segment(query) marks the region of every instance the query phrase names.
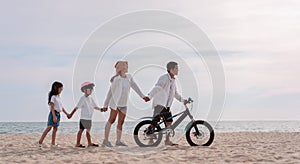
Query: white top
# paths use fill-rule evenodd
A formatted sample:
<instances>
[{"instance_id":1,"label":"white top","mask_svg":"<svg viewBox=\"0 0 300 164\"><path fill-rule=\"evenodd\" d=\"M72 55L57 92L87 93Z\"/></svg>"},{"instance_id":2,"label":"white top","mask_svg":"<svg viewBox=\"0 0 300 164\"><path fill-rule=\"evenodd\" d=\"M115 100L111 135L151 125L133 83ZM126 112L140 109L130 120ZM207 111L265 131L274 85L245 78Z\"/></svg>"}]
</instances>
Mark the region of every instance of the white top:
<instances>
[{"instance_id":1,"label":"white top","mask_svg":"<svg viewBox=\"0 0 300 164\"><path fill-rule=\"evenodd\" d=\"M85 97L87 96L83 95L80 99L77 105L76 104L76 108L81 109L81 112L80 119L91 120L92 120L93 112L94 112L94 108L98 106L97 105L92 97L92 96Z\"/></svg>"},{"instance_id":2,"label":"white top","mask_svg":"<svg viewBox=\"0 0 300 164\"><path fill-rule=\"evenodd\" d=\"M59 95L52 95L51 100L50 98L50 102L54 103L54 110L56 110L58 112L62 112L63 106L62 101L61 103L61 99ZM51 106L49 105L50 106L50 110L51 110Z\"/></svg>"},{"instance_id":3,"label":"white top","mask_svg":"<svg viewBox=\"0 0 300 164\"><path fill-rule=\"evenodd\" d=\"M142 98L146 96L141 92L141 91L137 84L136 84L134 80L130 74L126 74L126 78L120 77L122 76L117 76L114 78L106 97L106 99L104 103L104 107L108 107L109 106L113 109L117 109L117 107L125 107L127 106L127 102L130 91L130 87Z\"/></svg>"},{"instance_id":4,"label":"white top","mask_svg":"<svg viewBox=\"0 0 300 164\"><path fill-rule=\"evenodd\" d=\"M169 73L162 75L157 82L155 86L150 92L148 95L151 100L153 97L153 107L160 105L166 107L171 107L174 97L178 100L178 101L183 102L184 100L181 96L177 91L175 80L175 79L170 77Z\"/></svg>"}]
</instances>

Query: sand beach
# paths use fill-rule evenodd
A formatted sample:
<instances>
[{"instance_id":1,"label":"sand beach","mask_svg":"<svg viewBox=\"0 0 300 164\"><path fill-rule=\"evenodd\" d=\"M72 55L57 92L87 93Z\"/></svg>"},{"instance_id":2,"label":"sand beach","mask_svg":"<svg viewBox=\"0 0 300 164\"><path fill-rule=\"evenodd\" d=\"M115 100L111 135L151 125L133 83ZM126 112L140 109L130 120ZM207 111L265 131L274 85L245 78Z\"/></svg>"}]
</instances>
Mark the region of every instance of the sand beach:
<instances>
[{"instance_id":1,"label":"sand beach","mask_svg":"<svg viewBox=\"0 0 300 164\"><path fill-rule=\"evenodd\" d=\"M51 147L50 144L51 137L50 133L46 138L43 147L38 147L36 143L40 136L39 134L0 134L0 163L300 163L300 132L236 132L232 133L217 133L213 144L208 147L190 147L183 136L177 140L178 146L164 146L163 142L157 148L141 148L136 145L130 135L124 136L123 139L130 146L126 147L114 147L112 148L100 147L77 148L73 146L76 139L76 134L58 134L57 141L58 147ZM93 139L99 143L102 135L98 135L94 135ZM83 144L86 144L86 139L83 137ZM114 144L113 136L111 142ZM95 138L97 136L99 136L99 139Z\"/></svg>"}]
</instances>

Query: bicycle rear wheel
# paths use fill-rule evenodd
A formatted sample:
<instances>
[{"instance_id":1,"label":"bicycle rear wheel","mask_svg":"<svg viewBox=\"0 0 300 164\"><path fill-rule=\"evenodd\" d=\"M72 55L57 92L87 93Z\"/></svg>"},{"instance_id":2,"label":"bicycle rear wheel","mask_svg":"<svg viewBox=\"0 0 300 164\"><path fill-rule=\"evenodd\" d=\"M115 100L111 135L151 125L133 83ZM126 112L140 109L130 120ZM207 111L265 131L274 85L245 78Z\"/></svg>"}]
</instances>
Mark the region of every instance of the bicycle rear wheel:
<instances>
[{"instance_id":1,"label":"bicycle rear wheel","mask_svg":"<svg viewBox=\"0 0 300 164\"><path fill-rule=\"evenodd\" d=\"M214 139L214 131L210 124L202 120L197 120L197 121L189 123L187 128L186 135L187 142L192 146L207 146L211 145Z\"/></svg>"},{"instance_id":2,"label":"bicycle rear wheel","mask_svg":"<svg viewBox=\"0 0 300 164\"><path fill-rule=\"evenodd\" d=\"M151 147L158 146L160 143L162 139L162 135L160 126L158 125L157 124L154 128L151 124L153 122L150 120L145 120L137 124L137 125L134 130L134 139L138 146L139 145L141 147Z\"/></svg>"}]
</instances>

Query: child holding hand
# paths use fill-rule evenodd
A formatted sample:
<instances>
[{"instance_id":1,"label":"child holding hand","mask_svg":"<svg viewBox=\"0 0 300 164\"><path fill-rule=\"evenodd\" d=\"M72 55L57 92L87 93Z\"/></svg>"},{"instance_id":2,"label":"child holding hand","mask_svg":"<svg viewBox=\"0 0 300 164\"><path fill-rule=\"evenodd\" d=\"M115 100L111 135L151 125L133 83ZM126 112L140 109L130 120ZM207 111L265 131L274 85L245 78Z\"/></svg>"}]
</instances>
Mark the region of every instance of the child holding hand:
<instances>
[{"instance_id":1,"label":"child holding hand","mask_svg":"<svg viewBox=\"0 0 300 164\"><path fill-rule=\"evenodd\" d=\"M96 104L92 96L91 95L93 90L94 84L90 82L86 82L81 85L81 90L84 94L80 99L78 103L71 113L70 116L71 118L75 112L79 109L81 109L81 112L79 124L79 130L77 134L77 140L76 147L83 148L85 148L85 146L80 143L81 141L81 137L84 130L86 129L86 135L88 143L88 146L93 146L98 147L98 144L92 143L90 133L91 128L92 124L92 118L94 110L100 110L102 111Z\"/></svg>"},{"instance_id":2,"label":"child holding hand","mask_svg":"<svg viewBox=\"0 0 300 164\"><path fill-rule=\"evenodd\" d=\"M44 140L49 131L53 128L52 135L52 141L51 146L58 146L56 145L55 145L56 133L60 124L60 112L64 112L67 116L69 119L71 115L67 113L62 104L62 102L60 96L61 91L62 93L63 88L63 84L59 82L55 81L52 85L51 90L49 93L48 98L48 104L50 108L50 113L49 111L48 118L47 127L44 131L39 141L38 142L38 146L41 147Z\"/></svg>"}]
</instances>

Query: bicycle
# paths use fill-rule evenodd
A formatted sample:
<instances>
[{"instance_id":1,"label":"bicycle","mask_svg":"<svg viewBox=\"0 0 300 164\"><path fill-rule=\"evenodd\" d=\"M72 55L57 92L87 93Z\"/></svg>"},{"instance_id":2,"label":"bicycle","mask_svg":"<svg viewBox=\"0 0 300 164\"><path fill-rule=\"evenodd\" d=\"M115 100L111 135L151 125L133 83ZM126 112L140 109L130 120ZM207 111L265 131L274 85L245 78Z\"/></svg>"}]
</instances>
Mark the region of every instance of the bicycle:
<instances>
[{"instance_id":1,"label":"bicycle","mask_svg":"<svg viewBox=\"0 0 300 164\"><path fill-rule=\"evenodd\" d=\"M187 104L191 104L191 110L193 106L193 100L189 97L186 105L184 103L185 110L179 113L172 116L171 119L181 115L168 129L166 126L166 122L164 116L159 116L159 120L154 126L153 123L154 117L142 117L143 121L139 122L136 126L134 130L134 139L137 145L141 147L151 147L158 146L162 140L163 134L170 135L170 137L174 137L175 133L175 129L188 115L191 120L186 126L185 131L186 139L188 143L192 146L210 146L214 139L214 131L211 125L207 122L203 120L194 120L193 116L191 115L190 110L187 105ZM164 122L164 129L160 126Z\"/></svg>"}]
</instances>

